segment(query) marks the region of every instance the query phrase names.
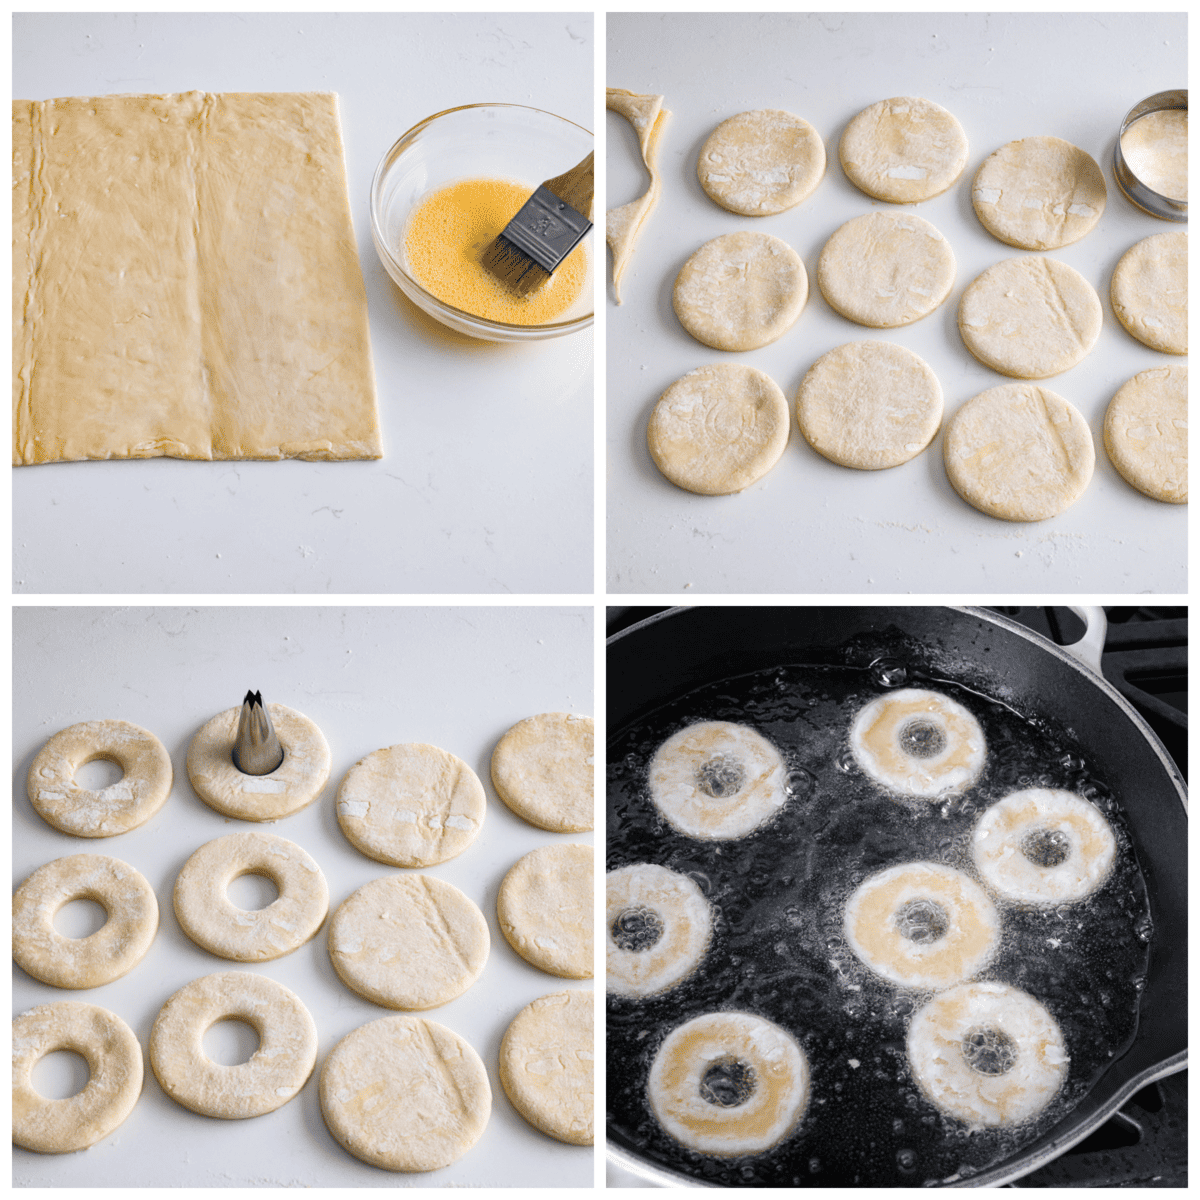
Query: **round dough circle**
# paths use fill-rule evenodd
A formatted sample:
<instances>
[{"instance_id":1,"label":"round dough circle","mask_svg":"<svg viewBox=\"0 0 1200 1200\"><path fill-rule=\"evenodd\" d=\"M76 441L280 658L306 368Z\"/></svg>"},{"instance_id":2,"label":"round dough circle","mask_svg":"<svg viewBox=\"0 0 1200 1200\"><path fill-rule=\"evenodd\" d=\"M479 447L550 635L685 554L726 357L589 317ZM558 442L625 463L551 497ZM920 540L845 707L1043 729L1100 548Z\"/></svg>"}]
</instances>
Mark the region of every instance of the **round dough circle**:
<instances>
[{"instance_id":1,"label":"round dough circle","mask_svg":"<svg viewBox=\"0 0 1200 1200\"><path fill-rule=\"evenodd\" d=\"M336 807L340 827L349 841L372 860L403 867L425 867L444 862L462 853L474 840L482 826L486 809L484 788L472 768L452 754L428 744L402 744L371 752L347 772L338 789Z\"/></svg>"},{"instance_id":2,"label":"round dough circle","mask_svg":"<svg viewBox=\"0 0 1200 1200\"><path fill-rule=\"evenodd\" d=\"M338 907L330 923L328 944L331 961L340 978L352 990L381 1006L409 1011L427 1010L449 1002L469 988L482 973L491 946L487 923L478 907L461 890L438 878L418 874L378 878L359 888Z\"/></svg>"},{"instance_id":3,"label":"round dough circle","mask_svg":"<svg viewBox=\"0 0 1200 1200\"><path fill-rule=\"evenodd\" d=\"M744 837L768 820L786 802L785 766L776 748L750 726L727 722L696 722L675 733L658 748L648 768L649 797L671 825L691 837L706 839L730 839Z\"/></svg>"},{"instance_id":4,"label":"round dough circle","mask_svg":"<svg viewBox=\"0 0 1200 1200\"><path fill-rule=\"evenodd\" d=\"M744 364L724 363L696 368L675 382L662 394L649 419L646 442L655 464L670 482L691 492L706 495L725 495L740 492L765 476L774 467L787 446L790 422L787 401L777 384L763 372Z\"/></svg>"},{"instance_id":5,"label":"round dough circle","mask_svg":"<svg viewBox=\"0 0 1200 1200\"><path fill-rule=\"evenodd\" d=\"M834 232L824 246L818 262L817 283L826 301L835 311L854 322L871 328L890 328L908 325L926 316L942 304L953 286L957 266L950 244L930 222L909 213L873 212L851 219Z\"/></svg>"},{"instance_id":6,"label":"round dough circle","mask_svg":"<svg viewBox=\"0 0 1200 1200\"><path fill-rule=\"evenodd\" d=\"M804 437L820 455L843 466L871 470L894 467L910 460L927 447L940 426L943 410L942 388L931 368L914 352L892 343L867 341L844 344L823 355L807 372L799 388L796 405L797 422Z\"/></svg>"},{"instance_id":7,"label":"round dough circle","mask_svg":"<svg viewBox=\"0 0 1200 1200\"><path fill-rule=\"evenodd\" d=\"M638 863L609 872L606 878L606 936L607 990L617 995L643 997L669 990L690 975L704 957L712 937L713 909L694 881L687 876L651 863Z\"/></svg>"},{"instance_id":8,"label":"round dough circle","mask_svg":"<svg viewBox=\"0 0 1200 1200\"><path fill-rule=\"evenodd\" d=\"M210 719L194 736L187 752L187 771L196 794L213 809L233 818L254 821L273 821L301 810L316 799L328 779L331 763L330 749L318 726L304 715L277 702L266 706L285 756L278 769L265 776L252 776L239 771L232 760L241 708L231 708Z\"/></svg>"},{"instance_id":9,"label":"round dough circle","mask_svg":"<svg viewBox=\"0 0 1200 1200\"><path fill-rule=\"evenodd\" d=\"M1102 325L1102 308L1095 290L1075 269L1053 259L1038 257L1006 259L985 270L965 289L959 305L958 325L964 344L977 359L1003 375L1025 379L1038 379L1056 375L1080 362L1095 344Z\"/></svg>"},{"instance_id":10,"label":"round dough circle","mask_svg":"<svg viewBox=\"0 0 1200 1200\"><path fill-rule=\"evenodd\" d=\"M1188 503L1188 370L1185 364L1142 371L1119 389L1107 409L1104 426L1105 447L1113 465L1128 483L1151 498L1172 503Z\"/></svg>"},{"instance_id":11,"label":"round dough circle","mask_svg":"<svg viewBox=\"0 0 1200 1200\"><path fill-rule=\"evenodd\" d=\"M949 421L944 441L944 455L948 479L962 498L985 514L1011 521L1035 521L1049 518L1065 510L1081 496L1092 478L1095 456L1090 430L1081 414L1060 396L1044 388L1025 384L994 387L968 400Z\"/></svg>"},{"instance_id":12,"label":"round dough circle","mask_svg":"<svg viewBox=\"0 0 1200 1200\"><path fill-rule=\"evenodd\" d=\"M491 761L491 778L496 791L507 807L533 826L553 832L582 832L594 828L594 723L592 717L565 713L547 713L529 717L510 728L496 745Z\"/></svg>"},{"instance_id":13,"label":"round dough circle","mask_svg":"<svg viewBox=\"0 0 1200 1200\"><path fill-rule=\"evenodd\" d=\"M123 1020L103 1008L71 1000L36 1007L13 1018L12 1143L38 1153L68 1153L88 1148L115 1130L130 1114L140 1094L143 1077L142 1051L136 1037ZM48 1099L35 1090L31 1077L35 1065L46 1055L62 1049L79 1053L87 1062L91 1077L81 1092L68 1098Z\"/></svg>"},{"instance_id":14,"label":"round dough circle","mask_svg":"<svg viewBox=\"0 0 1200 1200\"><path fill-rule=\"evenodd\" d=\"M196 979L174 993L164 1004L152 1027L149 1045L150 1063L163 1091L183 1107L202 1115L224 1119L241 1119L263 1115L279 1108L299 1092L313 1071L317 1049L317 1027L305 1006L292 991L271 979L251 973L230 971ZM235 1019L250 1025L259 1034L260 1046L246 1063L234 1065L216 1064L204 1051L202 1041L205 1034L218 1020Z\"/></svg>"},{"instance_id":15,"label":"round dough circle","mask_svg":"<svg viewBox=\"0 0 1200 1200\"><path fill-rule=\"evenodd\" d=\"M321 1072L319 1090L322 1115L331 1134L351 1154L370 1165L401 1172L432 1171L456 1161L479 1140L491 1112L491 1093L483 1063L472 1047L457 1034L437 1022L410 1016L392 1015L365 1024L342 1038L328 1055Z\"/></svg>"},{"instance_id":16,"label":"round dough circle","mask_svg":"<svg viewBox=\"0 0 1200 1200\"><path fill-rule=\"evenodd\" d=\"M34 807L46 822L63 832L80 837L110 837L139 827L160 809L171 790L173 775L170 757L161 742L150 732L125 720L111 719L78 723L52 736L34 758L27 779L27 794ZM96 792L82 787L73 778L80 766L98 760L113 762L125 772L122 779Z\"/></svg>"},{"instance_id":17,"label":"round dough circle","mask_svg":"<svg viewBox=\"0 0 1200 1200\"><path fill-rule=\"evenodd\" d=\"M806 271L798 254L784 242L767 234L739 232L723 235L704 244L687 260L676 279L673 295L674 311L686 331L703 344L724 351L749 351L776 341L796 322L807 298L808 284Z\"/></svg>"},{"instance_id":18,"label":"round dough circle","mask_svg":"<svg viewBox=\"0 0 1200 1200\"><path fill-rule=\"evenodd\" d=\"M1061 1032L1048 1010L1028 994L1002 983L984 982L960 986L935 996L912 1017L907 1038L909 1065L922 1092L939 1110L974 1127L1013 1126L1033 1118L1051 1102L1065 1080L1069 1062ZM973 1068L964 1048L973 1049L976 1062L980 1045L991 1048L990 1066L1008 1065L996 1075Z\"/></svg>"},{"instance_id":19,"label":"round dough circle","mask_svg":"<svg viewBox=\"0 0 1200 1200\"><path fill-rule=\"evenodd\" d=\"M122 861L102 855L80 854L54 860L35 871L19 886L13 898L12 955L17 964L33 978L56 987L80 989L100 986L122 977L140 962L152 943L158 927L159 911L153 888L139 872ZM106 924L85 938L67 938L54 928L53 918L63 906L77 899L89 899L101 905L107 914Z\"/></svg>"},{"instance_id":20,"label":"round dough circle","mask_svg":"<svg viewBox=\"0 0 1200 1200\"><path fill-rule=\"evenodd\" d=\"M575 844L555 844L540 847L523 856L506 874L500 886L497 901L497 915L502 932L513 949L530 964L550 974L575 980L593 977L593 899L594 853L591 846Z\"/></svg>"},{"instance_id":21,"label":"round dough circle","mask_svg":"<svg viewBox=\"0 0 1200 1200\"><path fill-rule=\"evenodd\" d=\"M935 991L958 984L981 971L993 957L1000 937L1000 918L988 895L964 873L935 862L904 863L874 874L857 887L845 906L843 923L846 939L857 957L874 973L901 987Z\"/></svg>"},{"instance_id":22,"label":"round dough circle","mask_svg":"<svg viewBox=\"0 0 1200 1200\"><path fill-rule=\"evenodd\" d=\"M1095 806L1074 793L1060 789L1032 788L1009 794L984 812L972 833L971 851L983 880L1006 899L1037 905L1054 905L1079 901L1097 889L1109 874L1115 858L1116 841L1107 821Z\"/></svg>"},{"instance_id":23,"label":"round dough circle","mask_svg":"<svg viewBox=\"0 0 1200 1200\"><path fill-rule=\"evenodd\" d=\"M849 121L839 144L839 157L847 178L865 194L890 203L912 203L931 198L947 190L960 176L968 160L968 140L958 120L949 111L928 100L915 97L898 97L875 103Z\"/></svg>"},{"instance_id":24,"label":"round dough circle","mask_svg":"<svg viewBox=\"0 0 1200 1200\"><path fill-rule=\"evenodd\" d=\"M1152 235L1137 243L1123 255L1113 273L1110 288L1110 297L1114 312L1123 327L1135 338L1150 348L1171 354L1184 355L1188 354L1188 283L1187 272L1188 244L1186 231Z\"/></svg>"},{"instance_id":25,"label":"round dough circle","mask_svg":"<svg viewBox=\"0 0 1200 1200\"><path fill-rule=\"evenodd\" d=\"M174 890L174 909L181 928L193 942L221 958L243 962L270 961L292 952L315 936L328 913L329 889L317 863L299 846L279 836L257 832L241 832L210 841L192 854L178 875ZM263 876L275 884L279 894L275 900L260 910L246 911L233 904L226 891L233 879L249 874Z\"/></svg>"},{"instance_id":26,"label":"round dough circle","mask_svg":"<svg viewBox=\"0 0 1200 1200\"><path fill-rule=\"evenodd\" d=\"M1103 213L1106 202L1106 188L1103 175L1095 160L1083 150L1059 138L1042 136L1015 140L998 149L981 164L972 187L972 202L979 220L992 235L1008 245L1029 250L1047 250L1069 245L1089 233Z\"/></svg>"},{"instance_id":27,"label":"round dough circle","mask_svg":"<svg viewBox=\"0 0 1200 1200\"><path fill-rule=\"evenodd\" d=\"M713 201L730 212L750 216L775 214L794 207L813 192L825 172L826 158L823 142L814 128L804 119L782 110L766 109L737 114L718 125L700 151L697 168L700 185Z\"/></svg>"},{"instance_id":28,"label":"round dough circle","mask_svg":"<svg viewBox=\"0 0 1200 1200\"><path fill-rule=\"evenodd\" d=\"M668 1134L686 1146L705 1154L729 1156L760 1153L781 1142L795 1129L804 1114L809 1096L809 1066L803 1049L788 1031L762 1018L742 1011L703 1014L678 1026L667 1035L651 1064L646 1091L653 1113Z\"/></svg>"},{"instance_id":29,"label":"round dough circle","mask_svg":"<svg viewBox=\"0 0 1200 1200\"><path fill-rule=\"evenodd\" d=\"M904 795L933 799L965 790L977 780L986 759L986 741L978 721L963 705L940 693L923 689L905 688L883 694L862 708L853 719L849 736L852 753L862 769L882 786Z\"/></svg>"},{"instance_id":30,"label":"round dough circle","mask_svg":"<svg viewBox=\"0 0 1200 1200\"><path fill-rule=\"evenodd\" d=\"M540 1131L571 1145L592 1145L594 1140L594 998L592 992L573 990L546 995L526 1006L511 1022L505 1034L499 1052L499 1076L506 1095L523 1118Z\"/></svg>"}]
</instances>

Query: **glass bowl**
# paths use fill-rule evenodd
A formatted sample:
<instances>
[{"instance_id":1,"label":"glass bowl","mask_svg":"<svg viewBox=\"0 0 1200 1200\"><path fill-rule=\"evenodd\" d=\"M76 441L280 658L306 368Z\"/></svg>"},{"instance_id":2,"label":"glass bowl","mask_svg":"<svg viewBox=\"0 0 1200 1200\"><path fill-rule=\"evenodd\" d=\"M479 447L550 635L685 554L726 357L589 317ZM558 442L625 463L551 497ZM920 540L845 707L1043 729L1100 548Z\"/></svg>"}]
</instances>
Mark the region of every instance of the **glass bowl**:
<instances>
[{"instance_id":1,"label":"glass bowl","mask_svg":"<svg viewBox=\"0 0 1200 1200\"><path fill-rule=\"evenodd\" d=\"M385 270L410 300L434 318L458 332L490 341L521 342L564 336L592 326L594 317L593 274L594 270L593 231L586 236L588 271L579 299L554 322L538 325L516 325L491 320L463 311L431 294L408 271L402 236L412 209L424 196L461 179L476 177L506 178L528 184L531 191L544 180L562 174L594 148L593 134L565 119L537 109L511 104L474 104L447 110L430 116L406 132L381 159L371 185L371 222L374 244Z\"/></svg>"}]
</instances>

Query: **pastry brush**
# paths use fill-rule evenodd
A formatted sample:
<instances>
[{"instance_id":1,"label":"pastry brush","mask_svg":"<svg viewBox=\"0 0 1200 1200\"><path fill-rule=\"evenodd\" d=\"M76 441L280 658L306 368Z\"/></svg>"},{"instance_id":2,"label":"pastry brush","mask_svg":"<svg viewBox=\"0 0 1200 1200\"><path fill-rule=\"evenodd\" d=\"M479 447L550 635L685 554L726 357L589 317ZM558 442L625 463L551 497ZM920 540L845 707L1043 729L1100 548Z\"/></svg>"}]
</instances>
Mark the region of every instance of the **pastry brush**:
<instances>
[{"instance_id":1,"label":"pastry brush","mask_svg":"<svg viewBox=\"0 0 1200 1200\"><path fill-rule=\"evenodd\" d=\"M481 257L483 266L512 291L524 296L541 286L590 230L594 185L594 151L569 171L540 185Z\"/></svg>"},{"instance_id":2,"label":"pastry brush","mask_svg":"<svg viewBox=\"0 0 1200 1200\"><path fill-rule=\"evenodd\" d=\"M261 693L247 691L240 714L233 756L234 764L242 773L257 776L269 774L278 768L283 760L284 754L269 714L262 701Z\"/></svg>"}]
</instances>

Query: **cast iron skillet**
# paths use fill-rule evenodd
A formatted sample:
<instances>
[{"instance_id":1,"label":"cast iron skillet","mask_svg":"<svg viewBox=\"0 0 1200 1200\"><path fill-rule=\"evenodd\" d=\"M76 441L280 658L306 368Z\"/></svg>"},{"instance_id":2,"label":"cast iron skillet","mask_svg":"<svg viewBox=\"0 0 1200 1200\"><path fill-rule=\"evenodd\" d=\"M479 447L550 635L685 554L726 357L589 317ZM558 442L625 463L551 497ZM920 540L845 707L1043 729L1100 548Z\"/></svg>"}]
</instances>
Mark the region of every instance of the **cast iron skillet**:
<instances>
[{"instance_id":1,"label":"cast iron skillet","mask_svg":"<svg viewBox=\"0 0 1200 1200\"><path fill-rule=\"evenodd\" d=\"M910 607L707 607L667 610L611 637L607 649L607 721L613 731L703 684L787 664L869 666L897 636L905 639L918 665L1064 727L1082 747L1123 805L1145 880L1154 924L1149 969L1135 1041L1076 1107L1054 1128L1007 1160L954 1186L998 1186L1022 1176L1053 1160L1102 1125L1137 1089L1187 1066L1187 833L1186 784L1152 730L1114 688L1093 670L1071 653L1001 616L978 609ZM648 1182L669 1186L705 1186L701 1181L642 1162L610 1129L608 1154L617 1164ZM1101 614L1097 615L1085 641L1102 644Z\"/></svg>"}]
</instances>

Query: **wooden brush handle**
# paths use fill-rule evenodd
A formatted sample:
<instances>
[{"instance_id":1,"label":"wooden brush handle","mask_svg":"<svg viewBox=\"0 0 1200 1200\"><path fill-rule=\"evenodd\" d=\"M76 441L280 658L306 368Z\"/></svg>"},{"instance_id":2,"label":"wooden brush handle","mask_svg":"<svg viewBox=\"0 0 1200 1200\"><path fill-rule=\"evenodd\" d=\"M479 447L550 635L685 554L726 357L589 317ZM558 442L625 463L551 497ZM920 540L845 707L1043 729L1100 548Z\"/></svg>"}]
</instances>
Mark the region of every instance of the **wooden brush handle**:
<instances>
[{"instance_id":1,"label":"wooden brush handle","mask_svg":"<svg viewBox=\"0 0 1200 1200\"><path fill-rule=\"evenodd\" d=\"M564 174L546 181L543 186L589 220L592 218L592 212L594 188L594 152L590 152L581 162Z\"/></svg>"}]
</instances>

